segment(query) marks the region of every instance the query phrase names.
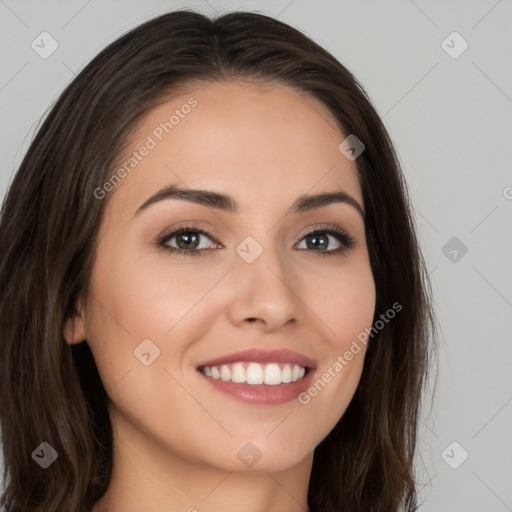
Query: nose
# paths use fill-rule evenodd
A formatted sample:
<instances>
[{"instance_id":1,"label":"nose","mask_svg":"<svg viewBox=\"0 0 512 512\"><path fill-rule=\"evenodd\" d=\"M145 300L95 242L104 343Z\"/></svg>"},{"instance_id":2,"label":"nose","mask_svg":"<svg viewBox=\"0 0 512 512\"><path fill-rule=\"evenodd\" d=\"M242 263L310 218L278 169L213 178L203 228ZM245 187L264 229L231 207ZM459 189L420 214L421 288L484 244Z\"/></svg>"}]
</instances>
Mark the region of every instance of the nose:
<instances>
[{"instance_id":1,"label":"nose","mask_svg":"<svg viewBox=\"0 0 512 512\"><path fill-rule=\"evenodd\" d=\"M231 273L233 295L230 303L229 314L230 319L233 324L242 327L259 328L268 332L300 322L303 312L303 304L300 298L300 282L293 278L293 272L290 266L286 266L275 249L265 249L255 261L248 263L240 258L235 264L235 267Z\"/></svg>"}]
</instances>

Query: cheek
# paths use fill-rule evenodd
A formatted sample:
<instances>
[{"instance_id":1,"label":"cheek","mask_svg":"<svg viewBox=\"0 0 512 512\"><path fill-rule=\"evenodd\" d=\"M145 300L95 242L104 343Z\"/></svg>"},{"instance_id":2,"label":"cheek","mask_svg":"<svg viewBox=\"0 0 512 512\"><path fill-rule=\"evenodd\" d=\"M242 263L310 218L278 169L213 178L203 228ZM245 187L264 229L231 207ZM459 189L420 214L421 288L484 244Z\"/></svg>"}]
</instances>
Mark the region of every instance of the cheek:
<instances>
[{"instance_id":1,"label":"cheek","mask_svg":"<svg viewBox=\"0 0 512 512\"><path fill-rule=\"evenodd\" d=\"M351 340L372 323L375 310L376 296L375 284L369 263L363 254L356 257L344 264L311 272L305 283L304 300L308 302L308 306L317 316L326 329L328 345L330 349L342 350Z\"/></svg>"},{"instance_id":2,"label":"cheek","mask_svg":"<svg viewBox=\"0 0 512 512\"><path fill-rule=\"evenodd\" d=\"M326 336L321 347L321 360L311 385L306 392L299 397L299 403L309 410L309 414L314 417L323 425L323 433L327 434L336 424L347 408L356 390L361 376L367 347L364 335L371 327L375 311L376 293L374 281L370 266L364 258L358 258L353 264L339 267L339 270L331 270L327 276L319 272L310 281L308 286L311 303L318 305L314 311L325 327Z\"/></svg>"},{"instance_id":3,"label":"cheek","mask_svg":"<svg viewBox=\"0 0 512 512\"><path fill-rule=\"evenodd\" d=\"M87 327L88 341L106 388L113 387L128 371L139 370L141 365L134 353L144 340L150 339L160 351L158 366L172 366L171 362L180 361L188 338L182 334L184 328L189 337L195 336L195 324L189 324L196 311L203 310L198 304L208 301L203 299L225 273L223 269L216 271L207 266L176 261L163 252L150 257L138 255L134 250L116 251L116 243L104 244L95 265L90 286L91 294L87 315Z\"/></svg>"},{"instance_id":4,"label":"cheek","mask_svg":"<svg viewBox=\"0 0 512 512\"><path fill-rule=\"evenodd\" d=\"M92 282L92 288L104 310L107 323L114 323L113 329L123 329L136 339L142 337L162 337L193 309L201 299L218 280L221 273L213 271L206 265L195 264L193 266L167 256L164 250L149 257L134 250L116 254L106 247L104 260L97 262Z\"/></svg>"}]
</instances>

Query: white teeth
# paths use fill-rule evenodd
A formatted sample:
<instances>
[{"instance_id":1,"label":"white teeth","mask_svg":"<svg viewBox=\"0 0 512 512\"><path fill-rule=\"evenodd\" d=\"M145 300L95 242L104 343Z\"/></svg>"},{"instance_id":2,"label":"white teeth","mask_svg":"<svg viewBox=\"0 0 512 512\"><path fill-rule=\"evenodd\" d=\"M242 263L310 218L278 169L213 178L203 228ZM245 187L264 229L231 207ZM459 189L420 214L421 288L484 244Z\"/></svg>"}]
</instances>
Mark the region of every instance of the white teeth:
<instances>
[{"instance_id":1,"label":"white teeth","mask_svg":"<svg viewBox=\"0 0 512 512\"><path fill-rule=\"evenodd\" d=\"M201 368L202 373L207 377L225 381L231 381L235 383L246 383L252 385L264 384L267 385L276 385L294 382L303 378L306 373L306 369L298 365L271 363L264 365L255 362L247 363L238 362L233 364L224 364L219 367L215 366L210 367L208 366Z\"/></svg>"},{"instance_id":2,"label":"white teeth","mask_svg":"<svg viewBox=\"0 0 512 512\"><path fill-rule=\"evenodd\" d=\"M224 364L221 368L220 373L221 380L226 381L232 380L231 379L231 371L229 367L225 365Z\"/></svg>"},{"instance_id":3,"label":"white teeth","mask_svg":"<svg viewBox=\"0 0 512 512\"><path fill-rule=\"evenodd\" d=\"M283 383L290 383L292 379L292 371L290 367L290 365L286 364L282 370L282 374L281 379Z\"/></svg>"},{"instance_id":4,"label":"white teeth","mask_svg":"<svg viewBox=\"0 0 512 512\"><path fill-rule=\"evenodd\" d=\"M245 369L241 363L237 363L233 365L232 372L232 382L237 383L242 383L246 382L246 373Z\"/></svg>"},{"instance_id":5,"label":"white teeth","mask_svg":"<svg viewBox=\"0 0 512 512\"><path fill-rule=\"evenodd\" d=\"M261 365L257 363L250 363L246 370L247 383L252 385L261 384L263 383L263 369Z\"/></svg>"},{"instance_id":6,"label":"white teeth","mask_svg":"<svg viewBox=\"0 0 512 512\"><path fill-rule=\"evenodd\" d=\"M278 364L273 363L271 364L267 364L264 371L264 383L267 385L277 385L281 384L281 370Z\"/></svg>"}]
</instances>

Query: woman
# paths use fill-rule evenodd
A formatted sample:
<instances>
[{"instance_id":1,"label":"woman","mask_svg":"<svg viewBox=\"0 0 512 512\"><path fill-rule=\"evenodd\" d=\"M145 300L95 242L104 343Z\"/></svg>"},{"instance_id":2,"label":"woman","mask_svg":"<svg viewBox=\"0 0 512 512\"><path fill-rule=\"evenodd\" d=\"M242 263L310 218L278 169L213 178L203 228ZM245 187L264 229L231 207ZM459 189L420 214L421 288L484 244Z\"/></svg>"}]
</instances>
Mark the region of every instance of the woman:
<instances>
[{"instance_id":1,"label":"woman","mask_svg":"<svg viewBox=\"0 0 512 512\"><path fill-rule=\"evenodd\" d=\"M6 486L1 502L10 511L218 511L416 511L418 504L414 467L421 398L436 348L435 321L424 263L416 238L406 186L388 134L360 84L334 57L292 27L260 14L236 12L212 20L191 11L166 13L134 29L103 50L65 90L41 126L16 175L3 204L0 235L1 412Z\"/></svg>"}]
</instances>

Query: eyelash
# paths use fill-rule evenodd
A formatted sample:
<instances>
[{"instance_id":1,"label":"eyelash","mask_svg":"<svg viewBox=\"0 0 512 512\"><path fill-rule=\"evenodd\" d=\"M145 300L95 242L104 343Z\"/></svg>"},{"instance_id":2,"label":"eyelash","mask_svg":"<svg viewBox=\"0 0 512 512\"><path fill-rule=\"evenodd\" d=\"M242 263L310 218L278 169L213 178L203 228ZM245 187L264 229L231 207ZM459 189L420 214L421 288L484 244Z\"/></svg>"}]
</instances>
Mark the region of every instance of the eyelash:
<instances>
[{"instance_id":1,"label":"eyelash","mask_svg":"<svg viewBox=\"0 0 512 512\"><path fill-rule=\"evenodd\" d=\"M206 249L184 249L168 246L167 242L175 237L185 233L193 233L203 235L211 239L211 235L197 226L193 225L183 225L172 232L159 238L157 246L171 253L175 253L181 256L202 256ZM333 256L341 254L352 247L356 243L355 239L343 230L337 227L330 226L323 228L318 228L303 235L301 241L305 238L312 235L325 234L331 235L337 238L341 245L339 248L328 251L319 251L309 250L320 253L321 256Z\"/></svg>"}]
</instances>

